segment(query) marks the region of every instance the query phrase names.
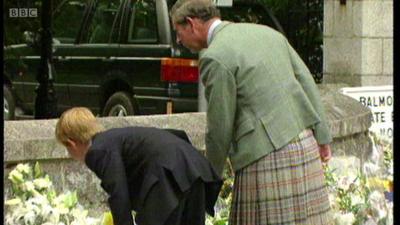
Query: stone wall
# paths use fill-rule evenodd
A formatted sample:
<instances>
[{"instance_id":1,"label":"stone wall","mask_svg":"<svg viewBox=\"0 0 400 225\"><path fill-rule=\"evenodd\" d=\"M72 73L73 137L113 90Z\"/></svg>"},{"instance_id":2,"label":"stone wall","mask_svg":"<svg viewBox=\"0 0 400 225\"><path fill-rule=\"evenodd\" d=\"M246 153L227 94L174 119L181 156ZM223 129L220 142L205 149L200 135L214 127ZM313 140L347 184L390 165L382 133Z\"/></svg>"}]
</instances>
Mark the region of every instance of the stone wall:
<instances>
[{"instance_id":1,"label":"stone wall","mask_svg":"<svg viewBox=\"0 0 400 225\"><path fill-rule=\"evenodd\" d=\"M340 4L340 0L324 0L324 31L323 70L325 83L345 83L352 86L393 85L393 0L346 0L344 4Z\"/></svg>"},{"instance_id":2,"label":"stone wall","mask_svg":"<svg viewBox=\"0 0 400 225\"><path fill-rule=\"evenodd\" d=\"M106 195L101 188L98 179L82 164L70 159L64 147L57 143L54 137L54 130L57 119L47 120L5 121L4 134L4 151L5 171L4 175L5 187L5 198L9 193L7 176L17 163L26 162L40 162L44 171L49 174L58 191L69 190L77 190L80 199L86 207L94 209L90 212L95 215L107 210ZM371 124L371 114L370 110L351 98L338 93L338 87L333 85L321 85L320 89L323 102L325 106L330 127L334 140L332 146L333 156L356 156L362 162L371 151L371 143L368 136L368 129ZM133 126L150 126L162 128L171 128L182 129L186 131L195 147L201 151L205 150L204 138L206 129L206 113L186 113L182 114L143 116L98 118L106 128Z\"/></svg>"}]
</instances>

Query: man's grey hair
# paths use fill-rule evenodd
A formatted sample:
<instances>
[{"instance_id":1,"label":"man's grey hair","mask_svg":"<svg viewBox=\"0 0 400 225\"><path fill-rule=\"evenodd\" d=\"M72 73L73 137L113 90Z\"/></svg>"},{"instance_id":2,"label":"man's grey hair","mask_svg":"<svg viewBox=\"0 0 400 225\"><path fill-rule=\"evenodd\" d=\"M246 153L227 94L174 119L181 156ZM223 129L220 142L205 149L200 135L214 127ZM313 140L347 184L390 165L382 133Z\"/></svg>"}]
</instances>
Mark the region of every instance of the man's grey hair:
<instances>
[{"instance_id":1,"label":"man's grey hair","mask_svg":"<svg viewBox=\"0 0 400 225\"><path fill-rule=\"evenodd\" d=\"M172 21L177 24L187 24L186 17L196 18L200 19L205 22L211 19L216 17L220 18L220 12L212 0L178 0L171 9L170 14Z\"/></svg>"}]
</instances>

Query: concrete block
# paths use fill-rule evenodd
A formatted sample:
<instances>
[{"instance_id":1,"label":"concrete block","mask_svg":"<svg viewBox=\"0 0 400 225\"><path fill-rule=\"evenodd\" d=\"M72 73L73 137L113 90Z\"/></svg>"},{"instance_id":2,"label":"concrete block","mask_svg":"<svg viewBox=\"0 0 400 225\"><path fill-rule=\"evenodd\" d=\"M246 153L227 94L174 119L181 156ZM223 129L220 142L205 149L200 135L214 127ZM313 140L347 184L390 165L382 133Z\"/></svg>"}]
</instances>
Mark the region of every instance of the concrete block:
<instances>
[{"instance_id":1,"label":"concrete block","mask_svg":"<svg viewBox=\"0 0 400 225\"><path fill-rule=\"evenodd\" d=\"M387 75L393 74L393 39L391 38L387 39L383 39L383 74L389 74Z\"/></svg>"},{"instance_id":2,"label":"concrete block","mask_svg":"<svg viewBox=\"0 0 400 225\"><path fill-rule=\"evenodd\" d=\"M391 75L377 74L379 75L365 75L361 76L361 86L365 86L386 85L393 85L393 76Z\"/></svg>"},{"instance_id":3,"label":"concrete block","mask_svg":"<svg viewBox=\"0 0 400 225\"><path fill-rule=\"evenodd\" d=\"M323 32L324 37L327 36L333 36L334 14L334 1L330 0L324 0L324 7Z\"/></svg>"},{"instance_id":4,"label":"concrete block","mask_svg":"<svg viewBox=\"0 0 400 225\"><path fill-rule=\"evenodd\" d=\"M362 8L364 1L354 1L352 10L353 12L353 22L352 20L353 26L353 35L357 37L362 37L363 33L363 23L364 25L363 16L363 8Z\"/></svg>"},{"instance_id":5,"label":"concrete block","mask_svg":"<svg viewBox=\"0 0 400 225\"><path fill-rule=\"evenodd\" d=\"M341 38L345 37L349 38L353 37L353 1L347 1L346 5L340 5L340 1L334 1L333 3L334 7L333 24L333 35L336 37L341 37Z\"/></svg>"},{"instance_id":6,"label":"concrete block","mask_svg":"<svg viewBox=\"0 0 400 225\"><path fill-rule=\"evenodd\" d=\"M382 4L384 14L382 17L381 31L383 37L392 37L393 39L393 26L394 28L393 19L394 21L393 12L394 14L393 9L394 9L393 4L393 0L389 1L383 1Z\"/></svg>"},{"instance_id":7,"label":"concrete block","mask_svg":"<svg viewBox=\"0 0 400 225\"><path fill-rule=\"evenodd\" d=\"M342 139L336 139L334 143L331 144L331 148L336 150L332 153L334 157L340 156L338 157L354 157L358 158L361 162L360 164L361 166L363 162L365 162L368 157L368 155L370 155L372 151L372 143L369 136L368 135L368 131L363 133L356 134L352 137L354 138ZM365 149L367 151L352 151L349 149L354 149L355 145L356 147Z\"/></svg>"},{"instance_id":8,"label":"concrete block","mask_svg":"<svg viewBox=\"0 0 400 225\"><path fill-rule=\"evenodd\" d=\"M383 40L381 39L373 39L367 38L369 39L362 39L361 44L361 71L356 71L362 74L382 74L383 58L382 54L383 52Z\"/></svg>"},{"instance_id":9,"label":"concrete block","mask_svg":"<svg viewBox=\"0 0 400 225\"><path fill-rule=\"evenodd\" d=\"M345 74L349 75L361 72L361 42L359 39L349 38L324 38L324 52L323 50L324 58L323 69L324 73L335 74Z\"/></svg>"},{"instance_id":10,"label":"concrete block","mask_svg":"<svg viewBox=\"0 0 400 225\"><path fill-rule=\"evenodd\" d=\"M370 37L393 37L393 1L371 0L364 1L359 1L355 2L354 11L354 20L353 20L356 33L357 36Z\"/></svg>"},{"instance_id":11,"label":"concrete block","mask_svg":"<svg viewBox=\"0 0 400 225\"><path fill-rule=\"evenodd\" d=\"M328 84L332 84L341 83L348 84L345 86L349 87L354 86L361 86L361 76L357 74L334 74L326 73L325 75L324 73L323 79L324 83Z\"/></svg>"},{"instance_id":12,"label":"concrete block","mask_svg":"<svg viewBox=\"0 0 400 225\"><path fill-rule=\"evenodd\" d=\"M391 75L385 75L381 74L377 75L367 75L353 74L349 75L345 74L324 74L323 78L323 82L326 84L331 84L342 83L347 84L348 87L364 86L387 85L393 85L393 76Z\"/></svg>"},{"instance_id":13,"label":"concrete block","mask_svg":"<svg viewBox=\"0 0 400 225\"><path fill-rule=\"evenodd\" d=\"M329 124L333 139L334 138L341 138L364 132L371 126L370 114L370 110L366 107L362 105L357 101L353 101L354 99L348 96L336 93L330 89L328 84L319 88L324 105L327 118L329 118Z\"/></svg>"}]
</instances>

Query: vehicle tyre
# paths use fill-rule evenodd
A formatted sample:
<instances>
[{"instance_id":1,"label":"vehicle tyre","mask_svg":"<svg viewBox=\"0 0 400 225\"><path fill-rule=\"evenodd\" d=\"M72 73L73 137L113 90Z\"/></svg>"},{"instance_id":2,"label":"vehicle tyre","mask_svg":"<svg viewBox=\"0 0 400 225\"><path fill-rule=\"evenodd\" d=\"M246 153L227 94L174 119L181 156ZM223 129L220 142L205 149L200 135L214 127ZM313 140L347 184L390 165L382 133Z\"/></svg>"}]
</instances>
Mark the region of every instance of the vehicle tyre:
<instances>
[{"instance_id":1,"label":"vehicle tyre","mask_svg":"<svg viewBox=\"0 0 400 225\"><path fill-rule=\"evenodd\" d=\"M134 115L135 109L134 111L133 99L129 93L125 92L116 92L108 99L105 105L103 112L103 116L117 116L121 117L130 115Z\"/></svg>"},{"instance_id":2,"label":"vehicle tyre","mask_svg":"<svg viewBox=\"0 0 400 225\"><path fill-rule=\"evenodd\" d=\"M15 117L15 101L13 96L8 86L4 85L3 86L4 104L4 120L13 120Z\"/></svg>"}]
</instances>

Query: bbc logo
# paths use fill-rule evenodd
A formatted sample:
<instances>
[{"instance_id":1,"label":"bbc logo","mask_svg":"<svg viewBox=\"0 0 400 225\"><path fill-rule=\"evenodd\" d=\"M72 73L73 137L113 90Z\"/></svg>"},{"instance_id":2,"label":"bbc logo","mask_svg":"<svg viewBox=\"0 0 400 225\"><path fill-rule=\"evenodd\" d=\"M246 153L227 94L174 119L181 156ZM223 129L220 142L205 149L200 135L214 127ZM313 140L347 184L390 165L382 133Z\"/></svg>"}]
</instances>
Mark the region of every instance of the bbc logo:
<instances>
[{"instance_id":1,"label":"bbc logo","mask_svg":"<svg viewBox=\"0 0 400 225\"><path fill-rule=\"evenodd\" d=\"M10 8L9 11L9 16L13 18L19 17L23 18L28 17L37 17L38 15L38 13L37 8Z\"/></svg>"}]
</instances>

